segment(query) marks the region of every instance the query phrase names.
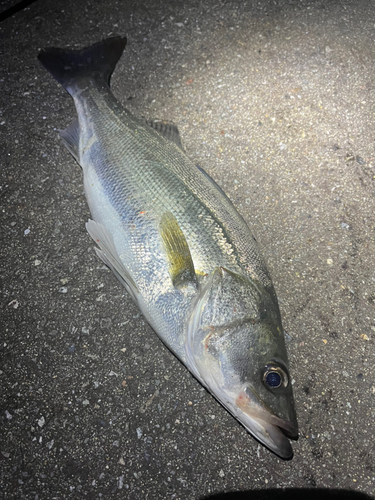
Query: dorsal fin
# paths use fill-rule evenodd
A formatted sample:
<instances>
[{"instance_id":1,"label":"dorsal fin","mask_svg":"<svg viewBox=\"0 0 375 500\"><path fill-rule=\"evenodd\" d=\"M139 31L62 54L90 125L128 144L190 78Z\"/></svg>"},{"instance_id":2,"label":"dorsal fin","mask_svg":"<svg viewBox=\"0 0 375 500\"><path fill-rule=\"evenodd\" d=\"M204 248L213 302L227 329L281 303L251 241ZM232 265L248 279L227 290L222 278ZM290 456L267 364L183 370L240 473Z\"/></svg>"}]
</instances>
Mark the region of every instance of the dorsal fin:
<instances>
[{"instance_id":1,"label":"dorsal fin","mask_svg":"<svg viewBox=\"0 0 375 500\"><path fill-rule=\"evenodd\" d=\"M182 144L179 132L177 126L172 122L164 120L160 120L154 119L156 120L146 120L146 123L155 130L166 139L176 144L179 148L183 150Z\"/></svg>"}]
</instances>

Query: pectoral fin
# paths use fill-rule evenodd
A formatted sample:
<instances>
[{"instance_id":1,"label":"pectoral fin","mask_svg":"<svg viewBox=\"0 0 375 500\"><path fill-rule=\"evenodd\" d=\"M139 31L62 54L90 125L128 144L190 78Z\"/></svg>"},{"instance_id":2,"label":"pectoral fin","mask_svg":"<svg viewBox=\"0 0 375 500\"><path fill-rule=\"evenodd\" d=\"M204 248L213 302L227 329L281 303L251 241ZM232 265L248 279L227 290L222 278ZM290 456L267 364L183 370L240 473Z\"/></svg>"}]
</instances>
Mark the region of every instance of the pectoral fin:
<instances>
[{"instance_id":1,"label":"pectoral fin","mask_svg":"<svg viewBox=\"0 0 375 500\"><path fill-rule=\"evenodd\" d=\"M191 254L185 237L174 215L170 212L166 212L163 216L160 223L160 232L169 263L169 271L174 287L179 288L189 285L197 286L197 279Z\"/></svg>"},{"instance_id":2,"label":"pectoral fin","mask_svg":"<svg viewBox=\"0 0 375 500\"><path fill-rule=\"evenodd\" d=\"M86 229L94 241L98 244L99 248L95 248L95 250L100 259L110 268L121 283L131 295L133 299L137 302L138 289L128 270L123 265L116 249L112 235L103 224L90 220L86 224Z\"/></svg>"}]
</instances>

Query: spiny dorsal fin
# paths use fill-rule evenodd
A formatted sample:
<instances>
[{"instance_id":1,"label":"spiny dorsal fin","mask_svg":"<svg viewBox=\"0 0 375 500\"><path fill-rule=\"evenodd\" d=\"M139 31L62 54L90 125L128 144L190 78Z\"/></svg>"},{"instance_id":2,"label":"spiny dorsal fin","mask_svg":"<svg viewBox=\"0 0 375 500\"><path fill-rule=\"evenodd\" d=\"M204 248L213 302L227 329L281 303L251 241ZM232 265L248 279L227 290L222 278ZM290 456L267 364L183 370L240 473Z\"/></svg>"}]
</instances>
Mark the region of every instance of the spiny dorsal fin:
<instances>
[{"instance_id":1,"label":"spiny dorsal fin","mask_svg":"<svg viewBox=\"0 0 375 500\"><path fill-rule=\"evenodd\" d=\"M172 122L164 120L160 120L154 119L156 120L146 120L146 123L155 130L166 139L176 144L179 148L183 150L180 135L177 126Z\"/></svg>"},{"instance_id":2,"label":"spiny dorsal fin","mask_svg":"<svg viewBox=\"0 0 375 500\"><path fill-rule=\"evenodd\" d=\"M170 212L166 212L162 217L160 224L160 233L163 241L169 264L169 270L172 281L174 287L179 288L189 285L197 286L197 278L195 273L194 266L190 251L185 237L174 215Z\"/></svg>"},{"instance_id":3,"label":"spiny dorsal fin","mask_svg":"<svg viewBox=\"0 0 375 500\"><path fill-rule=\"evenodd\" d=\"M229 199L225 192L223 190L211 176L199 165L197 163L196 166L201 173L208 179L215 188L219 190L222 195L232 203Z\"/></svg>"}]
</instances>

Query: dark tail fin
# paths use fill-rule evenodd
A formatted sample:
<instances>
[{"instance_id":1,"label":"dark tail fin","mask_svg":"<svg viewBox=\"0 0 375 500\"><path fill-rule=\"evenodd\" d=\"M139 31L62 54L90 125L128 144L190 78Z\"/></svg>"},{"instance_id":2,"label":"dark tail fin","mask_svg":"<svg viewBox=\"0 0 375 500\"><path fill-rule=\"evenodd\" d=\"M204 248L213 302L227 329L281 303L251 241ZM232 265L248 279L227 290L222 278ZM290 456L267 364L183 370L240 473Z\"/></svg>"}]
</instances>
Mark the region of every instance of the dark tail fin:
<instances>
[{"instance_id":1,"label":"dark tail fin","mask_svg":"<svg viewBox=\"0 0 375 500\"><path fill-rule=\"evenodd\" d=\"M44 49L39 53L38 58L43 65L62 86L72 95L80 88L80 81L89 77L101 81L109 86L110 77L126 45L126 39L118 36L104 40L81 50L74 50L54 48L48 48Z\"/></svg>"}]
</instances>

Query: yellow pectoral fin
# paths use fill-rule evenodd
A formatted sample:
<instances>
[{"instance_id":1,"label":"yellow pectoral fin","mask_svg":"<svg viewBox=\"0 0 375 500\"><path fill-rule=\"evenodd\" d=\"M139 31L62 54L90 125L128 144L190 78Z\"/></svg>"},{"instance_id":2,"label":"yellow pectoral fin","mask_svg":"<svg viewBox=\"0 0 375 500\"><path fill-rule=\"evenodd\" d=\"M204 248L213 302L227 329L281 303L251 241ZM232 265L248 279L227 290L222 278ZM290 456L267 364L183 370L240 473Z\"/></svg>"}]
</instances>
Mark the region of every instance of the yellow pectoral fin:
<instances>
[{"instance_id":1,"label":"yellow pectoral fin","mask_svg":"<svg viewBox=\"0 0 375 500\"><path fill-rule=\"evenodd\" d=\"M191 254L185 237L174 215L170 212L166 212L162 217L160 223L160 232L169 264L169 271L172 281L174 287L179 288L189 285L197 286L197 279Z\"/></svg>"}]
</instances>

